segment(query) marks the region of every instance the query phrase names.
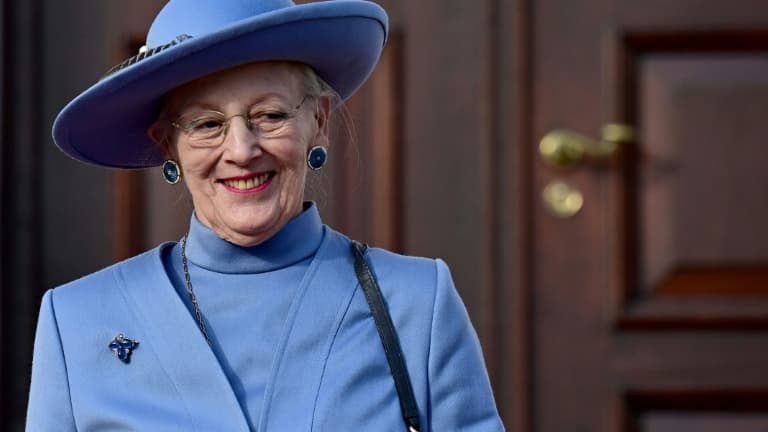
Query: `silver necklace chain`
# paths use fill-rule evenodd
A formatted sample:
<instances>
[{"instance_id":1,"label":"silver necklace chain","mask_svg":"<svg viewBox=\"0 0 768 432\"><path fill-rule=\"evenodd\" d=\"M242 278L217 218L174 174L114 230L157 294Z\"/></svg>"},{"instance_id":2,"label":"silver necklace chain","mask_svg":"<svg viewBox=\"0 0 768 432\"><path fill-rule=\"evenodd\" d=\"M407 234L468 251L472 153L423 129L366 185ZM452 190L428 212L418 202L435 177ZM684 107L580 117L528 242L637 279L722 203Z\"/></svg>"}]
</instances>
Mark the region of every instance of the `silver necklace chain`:
<instances>
[{"instance_id":1,"label":"silver necklace chain","mask_svg":"<svg viewBox=\"0 0 768 432\"><path fill-rule=\"evenodd\" d=\"M188 233L182 238L181 245L181 254L183 271L185 278L187 292L191 302L197 323L208 345L211 346L211 342L203 319L202 313L200 309L192 286L190 274L188 270L188 266L186 254L186 245Z\"/></svg>"}]
</instances>

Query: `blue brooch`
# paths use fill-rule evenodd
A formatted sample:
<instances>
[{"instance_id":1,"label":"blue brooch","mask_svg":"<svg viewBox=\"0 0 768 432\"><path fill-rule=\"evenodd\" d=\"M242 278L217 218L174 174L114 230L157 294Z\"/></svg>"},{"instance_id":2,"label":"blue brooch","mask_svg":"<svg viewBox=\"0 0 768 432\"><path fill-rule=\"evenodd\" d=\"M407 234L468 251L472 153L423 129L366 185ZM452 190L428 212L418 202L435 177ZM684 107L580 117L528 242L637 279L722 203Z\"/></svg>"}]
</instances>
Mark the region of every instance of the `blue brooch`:
<instances>
[{"instance_id":1,"label":"blue brooch","mask_svg":"<svg viewBox=\"0 0 768 432\"><path fill-rule=\"evenodd\" d=\"M110 342L108 346L115 356L123 362L127 364L130 362L130 357L134 349L138 346L139 342L125 337L121 332Z\"/></svg>"}]
</instances>

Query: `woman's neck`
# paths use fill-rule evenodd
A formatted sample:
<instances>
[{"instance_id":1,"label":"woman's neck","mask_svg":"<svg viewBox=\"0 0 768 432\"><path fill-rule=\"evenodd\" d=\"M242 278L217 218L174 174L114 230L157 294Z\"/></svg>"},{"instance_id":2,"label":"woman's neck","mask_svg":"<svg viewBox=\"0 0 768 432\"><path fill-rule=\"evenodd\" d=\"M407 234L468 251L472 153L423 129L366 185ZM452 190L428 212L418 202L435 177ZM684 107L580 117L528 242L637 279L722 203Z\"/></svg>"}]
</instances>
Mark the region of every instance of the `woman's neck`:
<instances>
[{"instance_id":1,"label":"woman's neck","mask_svg":"<svg viewBox=\"0 0 768 432\"><path fill-rule=\"evenodd\" d=\"M199 221L193 213L191 220L187 243L186 255L191 264L213 271L224 273L258 273L272 271L292 265L313 255L319 246L323 236L323 227L315 204L311 203L306 206L305 210L288 222L283 228L270 238L256 246L244 247L236 245L218 237L216 233Z\"/></svg>"}]
</instances>

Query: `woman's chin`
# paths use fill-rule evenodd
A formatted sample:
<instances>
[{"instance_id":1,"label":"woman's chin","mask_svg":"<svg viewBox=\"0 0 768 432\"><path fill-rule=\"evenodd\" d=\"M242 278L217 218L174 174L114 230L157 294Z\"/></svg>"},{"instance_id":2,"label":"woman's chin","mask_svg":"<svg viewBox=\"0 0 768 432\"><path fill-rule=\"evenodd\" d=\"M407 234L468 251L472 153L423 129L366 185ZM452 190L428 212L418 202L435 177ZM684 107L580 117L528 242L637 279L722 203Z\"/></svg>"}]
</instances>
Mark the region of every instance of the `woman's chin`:
<instances>
[{"instance_id":1,"label":"woman's chin","mask_svg":"<svg viewBox=\"0 0 768 432\"><path fill-rule=\"evenodd\" d=\"M245 247L254 246L264 242L274 234L270 231L246 230L240 229L236 230L232 229L226 229L222 230L218 229L214 229L214 232L221 238L236 245Z\"/></svg>"},{"instance_id":2,"label":"woman's chin","mask_svg":"<svg viewBox=\"0 0 768 432\"><path fill-rule=\"evenodd\" d=\"M271 202L263 203L250 202L245 204L221 206L224 211L214 211L209 218L201 218L202 222L207 225L221 238L235 244L242 246L252 246L264 242L282 229L294 216L300 212L301 206L298 206L299 211L289 210L285 206L281 206Z\"/></svg>"},{"instance_id":3,"label":"woman's chin","mask_svg":"<svg viewBox=\"0 0 768 432\"><path fill-rule=\"evenodd\" d=\"M262 213L253 214L246 212L245 214L235 217L230 220L222 220L212 228L217 235L223 239L240 246L253 246L264 242L275 234L286 224L287 220L283 221L276 215L266 215Z\"/></svg>"}]
</instances>

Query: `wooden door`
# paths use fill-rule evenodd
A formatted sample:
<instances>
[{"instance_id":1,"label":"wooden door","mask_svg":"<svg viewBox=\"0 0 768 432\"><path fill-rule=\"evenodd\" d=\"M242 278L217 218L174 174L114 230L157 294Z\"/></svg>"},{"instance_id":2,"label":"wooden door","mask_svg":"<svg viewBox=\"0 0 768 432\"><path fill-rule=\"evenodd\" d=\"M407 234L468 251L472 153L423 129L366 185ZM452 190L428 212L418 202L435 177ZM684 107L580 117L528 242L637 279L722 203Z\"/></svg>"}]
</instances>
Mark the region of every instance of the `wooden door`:
<instances>
[{"instance_id":1,"label":"wooden door","mask_svg":"<svg viewBox=\"0 0 768 432\"><path fill-rule=\"evenodd\" d=\"M538 149L532 153L532 384L531 415L532 429L540 432L663 431L768 431L768 145L768 9L764 1L634 0L539 0L531 3L532 134L536 141L557 128L599 138L602 125L617 122L634 126L636 139L624 144L617 155L585 158L568 168L556 167L543 161ZM562 203L579 212L569 217L555 215L542 199L542 191L557 181L573 189L561 193Z\"/></svg>"}]
</instances>

